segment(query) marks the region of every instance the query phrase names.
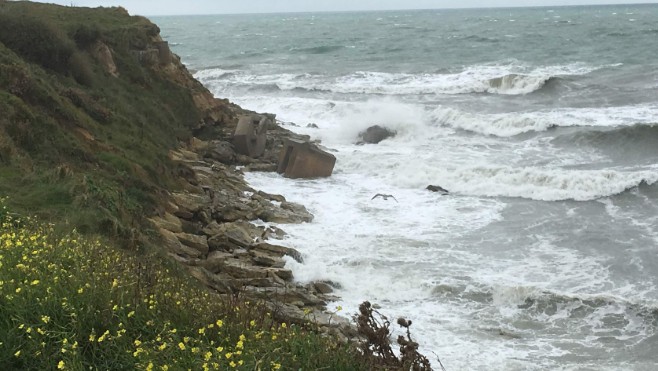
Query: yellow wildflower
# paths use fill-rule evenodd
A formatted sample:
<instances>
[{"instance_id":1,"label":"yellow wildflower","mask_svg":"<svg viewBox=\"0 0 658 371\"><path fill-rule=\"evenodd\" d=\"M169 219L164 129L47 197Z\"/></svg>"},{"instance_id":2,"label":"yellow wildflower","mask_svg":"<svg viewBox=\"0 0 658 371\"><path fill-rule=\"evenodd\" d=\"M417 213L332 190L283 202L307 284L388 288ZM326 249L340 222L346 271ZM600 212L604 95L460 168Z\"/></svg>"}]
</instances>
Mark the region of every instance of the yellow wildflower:
<instances>
[{"instance_id":1,"label":"yellow wildflower","mask_svg":"<svg viewBox=\"0 0 658 371\"><path fill-rule=\"evenodd\" d=\"M186 348L185 344L181 342L179 342L178 346L180 349L181 350L185 350Z\"/></svg>"},{"instance_id":2,"label":"yellow wildflower","mask_svg":"<svg viewBox=\"0 0 658 371\"><path fill-rule=\"evenodd\" d=\"M61 370L65 369L65 362L62 360L60 360L57 366L58 367L56 368Z\"/></svg>"}]
</instances>

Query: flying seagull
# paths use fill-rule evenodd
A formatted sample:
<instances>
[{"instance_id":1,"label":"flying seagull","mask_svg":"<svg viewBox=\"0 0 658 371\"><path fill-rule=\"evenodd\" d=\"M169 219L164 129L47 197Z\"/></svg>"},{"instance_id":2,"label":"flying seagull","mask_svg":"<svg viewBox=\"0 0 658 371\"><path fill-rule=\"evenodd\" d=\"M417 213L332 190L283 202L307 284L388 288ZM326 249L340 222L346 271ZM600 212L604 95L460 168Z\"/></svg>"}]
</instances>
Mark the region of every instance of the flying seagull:
<instances>
[{"instance_id":1,"label":"flying seagull","mask_svg":"<svg viewBox=\"0 0 658 371\"><path fill-rule=\"evenodd\" d=\"M388 195L379 193L375 195L370 199L372 200L378 197L382 197L384 200L388 200L388 198L392 198L397 202L398 202L396 198L392 195Z\"/></svg>"}]
</instances>

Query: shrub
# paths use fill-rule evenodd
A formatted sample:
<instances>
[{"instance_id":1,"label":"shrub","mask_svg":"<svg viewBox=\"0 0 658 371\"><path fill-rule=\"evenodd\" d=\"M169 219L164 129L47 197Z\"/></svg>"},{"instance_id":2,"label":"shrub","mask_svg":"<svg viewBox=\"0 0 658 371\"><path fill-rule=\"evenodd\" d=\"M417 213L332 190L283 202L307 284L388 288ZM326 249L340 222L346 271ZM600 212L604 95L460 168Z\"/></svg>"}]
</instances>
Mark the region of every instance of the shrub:
<instances>
[{"instance_id":1,"label":"shrub","mask_svg":"<svg viewBox=\"0 0 658 371\"><path fill-rule=\"evenodd\" d=\"M69 61L75 50L75 44L58 28L44 20L24 15L12 15L0 14L0 41L19 55L26 59L43 67L61 73L67 73L69 66Z\"/></svg>"},{"instance_id":2,"label":"shrub","mask_svg":"<svg viewBox=\"0 0 658 371\"><path fill-rule=\"evenodd\" d=\"M74 31L72 36L79 48L83 49L88 47L93 44L101 38L101 32L98 26L94 25L82 24Z\"/></svg>"}]
</instances>

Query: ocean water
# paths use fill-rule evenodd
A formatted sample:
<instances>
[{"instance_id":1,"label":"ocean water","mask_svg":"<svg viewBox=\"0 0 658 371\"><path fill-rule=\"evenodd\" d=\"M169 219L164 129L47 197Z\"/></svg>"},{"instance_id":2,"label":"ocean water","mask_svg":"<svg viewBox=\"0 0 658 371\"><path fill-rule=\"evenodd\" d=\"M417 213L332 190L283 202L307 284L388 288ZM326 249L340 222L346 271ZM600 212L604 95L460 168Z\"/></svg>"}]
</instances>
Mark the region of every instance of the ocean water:
<instances>
[{"instance_id":1,"label":"ocean water","mask_svg":"<svg viewBox=\"0 0 658 371\"><path fill-rule=\"evenodd\" d=\"M214 94L256 111L275 113L284 126L319 140L338 157L333 176L325 179L292 180L270 173L249 173L246 178L253 186L303 204L317 217L312 223L282 226L290 235L281 242L304 253L305 263L288 262L298 281L329 280L339 283L341 313L349 316L364 299L380 304L381 312L394 319L401 315L413 320L412 334L435 365L437 355L449 370L658 370L658 11L655 5L330 13L186 16L154 18L164 37L188 67ZM374 123L397 131L397 136L375 145L355 145L358 133ZM449 196L424 190L430 183L449 189ZM371 199L377 192L394 195L396 200Z\"/></svg>"}]
</instances>

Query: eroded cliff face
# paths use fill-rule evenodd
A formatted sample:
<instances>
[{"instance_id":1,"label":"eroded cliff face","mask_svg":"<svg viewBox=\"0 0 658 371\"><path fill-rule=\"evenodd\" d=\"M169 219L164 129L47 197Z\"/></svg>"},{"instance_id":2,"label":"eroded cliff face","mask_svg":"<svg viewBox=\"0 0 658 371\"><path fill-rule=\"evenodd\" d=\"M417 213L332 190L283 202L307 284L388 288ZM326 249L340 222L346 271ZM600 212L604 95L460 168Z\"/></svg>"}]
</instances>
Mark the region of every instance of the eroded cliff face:
<instances>
[{"instance_id":1,"label":"eroded cliff face","mask_svg":"<svg viewBox=\"0 0 658 371\"><path fill-rule=\"evenodd\" d=\"M146 18L131 16L122 8L78 8L26 2L0 2L0 174L0 193L10 196L9 203L18 210L35 211L49 217L67 220L80 230L100 233L129 242L138 240L143 217L162 207L162 194L181 185L176 166L167 154L195 136L214 138L229 136L243 110L227 100L217 99L193 77L160 36L158 27Z\"/></svg>"}]
</instances>

